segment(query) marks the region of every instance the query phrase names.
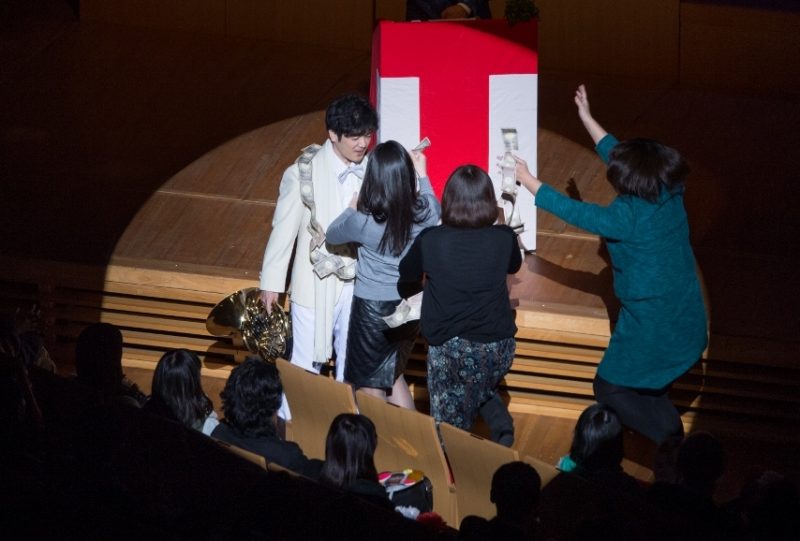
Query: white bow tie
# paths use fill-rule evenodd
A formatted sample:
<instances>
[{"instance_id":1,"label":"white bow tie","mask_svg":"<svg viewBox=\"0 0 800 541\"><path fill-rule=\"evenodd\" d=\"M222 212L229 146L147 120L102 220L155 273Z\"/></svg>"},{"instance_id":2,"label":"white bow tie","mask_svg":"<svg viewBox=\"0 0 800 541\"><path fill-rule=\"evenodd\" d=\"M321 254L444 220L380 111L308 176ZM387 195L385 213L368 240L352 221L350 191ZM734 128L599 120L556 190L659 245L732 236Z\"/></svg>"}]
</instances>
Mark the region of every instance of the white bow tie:
<instances>
[{"instance_id":1,"label":"white bow tie","mask_svg":"<svg viewBox=\"0 0 800 541\"><path fill-rule=\"evenodd\" d=\"M339 183L344 183L348 175L352 173L360 179L363 179L364 173L364 168L363 164L352 164L339 174L338 179Z\"/></svg>"}]
</instances>

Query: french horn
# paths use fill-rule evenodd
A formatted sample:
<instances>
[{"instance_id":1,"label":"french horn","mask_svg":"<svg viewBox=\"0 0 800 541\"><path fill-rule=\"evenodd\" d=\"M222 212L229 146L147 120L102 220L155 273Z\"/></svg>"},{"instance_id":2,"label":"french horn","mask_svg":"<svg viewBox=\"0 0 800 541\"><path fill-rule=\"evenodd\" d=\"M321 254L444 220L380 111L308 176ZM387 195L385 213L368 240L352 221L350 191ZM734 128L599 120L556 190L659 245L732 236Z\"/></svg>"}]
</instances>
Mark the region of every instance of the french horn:
<instances>
[{"instance_id":1,"label":"french horn","mask_svg":"<svg viewBox=\"0 0 800 541\"><path fill-rule=\"evenodd\" d=\"M240 290L230 295L218 303L211 311L206 320L206 329L214 336L232 336L240 338L249 352L260 355L265 361L272 362L286 353L288 341L291 337L291 322L289 317L280 305L275 302L269 315L260 297L260 289L253 287Z\"/></svg>"}]
</instances>

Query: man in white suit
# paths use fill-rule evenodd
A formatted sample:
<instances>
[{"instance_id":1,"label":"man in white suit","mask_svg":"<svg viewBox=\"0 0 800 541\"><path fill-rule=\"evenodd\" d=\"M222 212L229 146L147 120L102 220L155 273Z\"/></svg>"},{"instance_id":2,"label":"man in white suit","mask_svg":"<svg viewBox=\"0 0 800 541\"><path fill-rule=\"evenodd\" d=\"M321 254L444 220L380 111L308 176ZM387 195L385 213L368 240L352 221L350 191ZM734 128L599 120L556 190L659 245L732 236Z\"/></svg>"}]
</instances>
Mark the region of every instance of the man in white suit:
<instances>
[{"instance_id":1,"label":"man in white suit","mask_svg":"<svg viewBox=\"0 0 800 541\"><path fill-rule=\"evenodd\" d=\"M270 236L265 250L260 281L261 297L270 312L279 295L286 290L286 278L295 242L296 250L292 267L290 293L293 334L292 363L318 373L322 365L336 352L336 379L342 382L346 357L346 345L355 270L354 253L349 245L331 245L324 241L324 230L349 204L353 196L360 188L370 143L378 124L376 111L363 96L348 94L331 102L326 112L327 141L321 147L314 145L307 147L295 163L286 169L282 178Z\"/></svg>"}]
</instances>

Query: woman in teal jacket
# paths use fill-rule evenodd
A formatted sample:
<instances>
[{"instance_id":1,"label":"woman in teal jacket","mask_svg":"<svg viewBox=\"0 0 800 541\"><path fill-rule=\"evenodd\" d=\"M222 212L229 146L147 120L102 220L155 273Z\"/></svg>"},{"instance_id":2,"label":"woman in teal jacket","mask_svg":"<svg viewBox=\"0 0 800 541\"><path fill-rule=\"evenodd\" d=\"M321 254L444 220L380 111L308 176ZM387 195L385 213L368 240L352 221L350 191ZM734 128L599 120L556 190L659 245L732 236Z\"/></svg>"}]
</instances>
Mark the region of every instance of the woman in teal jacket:
<instances>
[{"instance_id":1,"label":"woman in teal jacket","mask_svg":"<svg viewBox=\"0 0 800 541\"><path fill-rule=\"evenodd\" d=\"M683 201L684 183L689 169L678 152L653 140L636 139L620 142L601 127L591 116L586 89L581 85L574 96L579 115L595 143L598 154L608 165L607 178L618 194L609 206L601 206L574 200L561 194L532 175L524 161L517 158L517 179L536 196L537 206L576 226L601 236L606 242L613 270L615 293L621 304L620 315L594 381L595 399L615 409L625 425L636 430L659 444L673 437L679 438L684 434L680 416L667 395L671 384L697 362L707 344L706 313L689 238L688 221Z\"/></svg>"}]
</instances>

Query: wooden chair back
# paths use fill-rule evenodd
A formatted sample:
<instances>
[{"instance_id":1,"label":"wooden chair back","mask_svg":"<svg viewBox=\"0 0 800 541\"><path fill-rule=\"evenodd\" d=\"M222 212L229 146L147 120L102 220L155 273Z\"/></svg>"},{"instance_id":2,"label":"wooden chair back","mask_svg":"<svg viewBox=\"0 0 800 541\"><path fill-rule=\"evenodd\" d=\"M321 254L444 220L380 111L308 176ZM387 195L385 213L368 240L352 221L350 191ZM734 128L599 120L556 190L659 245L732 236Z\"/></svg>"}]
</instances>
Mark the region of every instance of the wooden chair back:
<instances>
[{"instance_id":1,"label":"wooden chair back","mask_svg":"<svg viewBox=\"0 0 800 541\"><path fill-rule=\"evenodd\" d=\"M211 439L220 446L237 455L255 464L261 468L267 471L267 462L264 456L252 452L229 443L215 438Z\"/></svg>"},{"instance_id":2,"label":"wooden chair back","mask_svg":"<svg viewBox=\"0 0 800 541\"><path fill-rule=\"evenodd\" d=\"M358 390L356 396L360 413L370 418L375 424L378 436L378 444L375 456L375 463L378 471L401 471L408 468L422 471L433 484L433 508L451 527L458 528L454 489L445 457L438 436L433 418L419 412L398 407Z\"/></svg>"},{"instance_id":3,"label":"wooden chair back","mask_svg":"<svg viewBox=\"0 0 800 541\"><path fill-rule=\"evenodd\" d=\"M553 465L531 456L527 455L520 459L534 468L540 476L542 489L546 486L561 472Z\"/></svg>"},{"instance_id":4,"label":"wooden chair back","mask_svg":"<svg viewBox=\"0 0 800 541\"><path fill-rule=\"evenodd\" d=\"M280 373L283 386L292 416L290 433L292 441L296 441L308 458L325 459L325 440L332 421L339 413L358 413L351 386L328 377L311 373L283 359L277 359L276 362Z\"/></svg>"},{"instance_id":5,"label":"wooden chair back","mask_svg":"<svg viewBox=\"0 0 800 541\"><path fill-rule=\"evenodd\" d=\"M496 515L496 508L490 500L491 482L495 471L503 464L519 460L517 451L455 427L446 423L441 423L439 429L453 475L456 488L458 518L460 522L466 515L475 515L489 519Z\"/></svg>"}]
</instances>

